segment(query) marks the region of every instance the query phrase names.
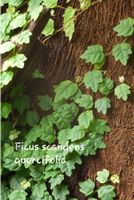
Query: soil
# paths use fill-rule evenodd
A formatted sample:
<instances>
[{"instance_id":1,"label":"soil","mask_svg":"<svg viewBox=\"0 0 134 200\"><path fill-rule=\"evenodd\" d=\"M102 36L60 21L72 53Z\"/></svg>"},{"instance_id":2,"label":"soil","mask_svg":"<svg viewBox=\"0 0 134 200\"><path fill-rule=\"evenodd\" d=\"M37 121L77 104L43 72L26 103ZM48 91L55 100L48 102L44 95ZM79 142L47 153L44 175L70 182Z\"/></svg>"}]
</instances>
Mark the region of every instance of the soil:
<instances>
[{"instance_id":1,"label":"soil","mask_svg":"<svg viewBox=\"0 0 134 200\"><path fill-rule=\"evenodd\" d=\"M85 12L79 17L76 23L76 30L72 41L68 42L63 33L59 33L46 43L44 45L36 40L30 55L31 59L29 60L25 69L21 71L21 80L17 79L17 81L23 80L27 82L28 93L32 96L34 101L36 94L44 94L46 93L51 94L53 84L59 83L62 80L69 79L73 80L77 75L82 75L91 68L81 60L79 58L81 54L86 48L88 45L97 44L103 45L106 52L110 52L113 46L118 42L122 41L122 38L117 37L112 28L122 19L129 17L134 17L134 0L105 0L101 3L97 3L96 5ZM134 53L126 68L117 62L115 63L112 57L108 58L105 68L108 75L118 84L118 77L124 75L127 83L131 86L132 94L130 98L125 102L118 100L112 95L112 110L107 114L107 119L112 130L111 133L106 136L105 141L107 145L106 149L99 152L93 157L84 158L84 162L82 166L78 167L77 170L68 182L69 182L69 186L74 196L75 196L80 200L86 199L78 191L78 185L77 187L78 180L83 180L89 177L94 179L97 170L101 170L104 168L108 169L112 174L115 173L120 175L121 181L117 187L118 195L117 200L133 200L134 198ZM41 80L33 81L28 80L30 72L33 68L38 68L45 73L45 79ZM61 19L61 12L57 13L57 21ZM134 37L131 42L134 49ZM72 4L76 3L74 0Z\"/></svg>"}]
</instances>

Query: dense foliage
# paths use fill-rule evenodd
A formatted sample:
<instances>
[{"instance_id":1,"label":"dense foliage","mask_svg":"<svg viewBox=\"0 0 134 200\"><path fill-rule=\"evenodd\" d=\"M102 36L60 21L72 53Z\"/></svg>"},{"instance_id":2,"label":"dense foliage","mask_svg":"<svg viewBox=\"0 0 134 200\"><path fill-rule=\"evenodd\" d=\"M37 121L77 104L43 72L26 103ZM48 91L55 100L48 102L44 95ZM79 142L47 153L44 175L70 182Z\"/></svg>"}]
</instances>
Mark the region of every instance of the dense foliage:
<instances>
[{"instance_id":1,"label":"dense foliage","mask_svg":"<svg viewBox=\"0 0 134 200\"><path fill-rule=\"evenodd\" d=\"M82 53L81 58L87 63L93 66L93 69L85 74L81 79L74 82L70 80L66 80L54 86L54 96L42 95L38 94L36 98L36 110L33 105L32 100L26 92L24 84L20 84L15 87L12 86L7 97L5 97L1 107L2 127L2 200L23 200L27 199L34 200L76 200L76 198L72 198L66 182L66 177L72 176L74 170L77 166L82 164L82 156L95 155L98 149L105 149L104 136L111 130L103 116L113 107L109 96L114 94L119 99L126 101L131 92L130 87L125 81L124 77L120 76L118 86L107 74L103 69L107 57L112 55L115 60L120 62L124 65L127 64L129 57L132 53L131 45L127 41L134 32L134 19L128 18L121 21L114 29L118 36L122 36L126 38L119 44L115 45L110 53L106 54L103 47L99 44L88 46L86 50ZM40 13L45 9L52 9L50 18L42 33L47 39L56 34L59 30L55 30L53 9L57 8L61 9L63 7L59 5L57 0L39 0L37 1L31 0L26 3L21 0L14 0L0 2L6 11L0 16L1 26L1 52L3 59L1 77L1 87L6 86L12 79L15 72L14 67L23 68L27 59L25 55L19 52L19 46L30 42L31 33L28 28L31 21L38 19ZM102 200L113 200L116 195L114 190L114 186L110 184L110 180L113 184L119 182L118 177L116 175L109 178L109 171L104 169L102 172L98 172L96 180L103 185L96 190L95 183L90 179L79 183L80 192L84 194L91 200L95 200L97 197ZM80 8L74 8L67 3L63 14L63 26L59 29L64 31L66 36L71 40L75 29L75 22L77 16L94 4L92 1L83 0L79 0ZM37 69L31 73L31 79L44 78L44 75ZM44 158L48 156L53 162L45 162ZM42 118L37 111L39 109L43 114ZM64 162L55 162L53 158L58 159ZM22 12L21 8L26 6L26 11ZM15 148L17 144L20 148Z\"/></svg>"}]
</instances>

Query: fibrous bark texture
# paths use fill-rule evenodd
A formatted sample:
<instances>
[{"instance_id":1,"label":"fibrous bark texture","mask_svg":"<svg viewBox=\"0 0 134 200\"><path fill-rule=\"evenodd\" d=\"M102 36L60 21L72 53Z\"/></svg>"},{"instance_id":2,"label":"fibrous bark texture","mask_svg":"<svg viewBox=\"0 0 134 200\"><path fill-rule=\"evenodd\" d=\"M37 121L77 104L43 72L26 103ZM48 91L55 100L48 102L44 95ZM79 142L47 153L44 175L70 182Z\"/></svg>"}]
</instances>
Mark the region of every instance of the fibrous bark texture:
<instances>
[{"instance_id":1,"label":"fibrous bark texture","mask_svg":"<svg viewBox=\"0 0 134 200\"><path fill-rule=\"evenodd\" d=\"M26 80L28 91L34 98L38 94L44 94L46 93L51 94L52 88L53 85L58 83L62 80L69 79L73 80L78 75L82 76L86 72L90 70L90 66L86 64L79 58L81 54L86 48L88 45L99 44L103 45L106 52L110 52L113 46L118 42L123 40L119 37L115 35L117 34L113 31L113 27L122 19L129 17L134 17L134 0L105 0L100 3L98 3L94 6L86 11L77 19L76 26L76 30L73 38L71 42L67 40L62 32L54 36L54 37L44 44L36 41L31 51L30 58L24 70L20 72L21 76L21 80ZM119 174L121 183L117 187L118 195L117 200L134 200L134 120L134 55L133 53L127 67L122 66L119 62L115 62L111 55L107 60L105 67L107 73L118 85L118 77L123 75L126 81L131 87L132 94L131 95L127 102L122 102L121 100L117 100L114 96L111 96L112 100L112 108L107 115L107 119L112 130L106 137L105 141L107 145L106 149L101 151L95 156L84 159L83 165L79 167L71 179L67 181L71 184L69 186L72 192L78 199L82 200L86 199L78 191L78 181L86 179L88 177L95 178L97 170L101 170L104 168L108 169L112 174L114 173ZM30 69L38 68L45 73L45 79L41 80L28 80L28 74ZM61 11L57 11L57 24L61 17ZM134 49L134 37L131 42ZM72 5L76 4L75 0Z\"/></svg>"}]
</instances>

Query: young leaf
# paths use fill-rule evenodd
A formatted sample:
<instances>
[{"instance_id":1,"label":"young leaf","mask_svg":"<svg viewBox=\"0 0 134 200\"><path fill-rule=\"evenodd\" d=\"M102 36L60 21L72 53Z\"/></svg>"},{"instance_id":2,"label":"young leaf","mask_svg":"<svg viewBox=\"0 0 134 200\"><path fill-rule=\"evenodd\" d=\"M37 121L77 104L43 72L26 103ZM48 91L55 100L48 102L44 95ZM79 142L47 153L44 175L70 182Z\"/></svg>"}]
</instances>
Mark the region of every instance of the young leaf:
<instances>
[{"instance_id":1,"label":"young leaf","mask_svg":"<svg viewBox=\"0 0 134 200\"><path fill-rule=\"evenodd\" d=\"M62 200L60 199L65 200L66 200L67 195L68 197L69 192L67 186L63 184L60 185L55 187L53 190L52 194L55 198L55 200Z\"/></svg>"},{"instance_id":2,"label":"young leaf","mask_svg":"<svg viewBox=\"0 0 134 200\"><path fill-rule=\"evenodd\" d=\"M1 116L6 119L7 119L12 110L12 105L8 103L4 102L3 104L2 102L1 109Z\"/></svg>"},{"instance_id":3,"label":"young leaf","mask_svg":"<svg viewBox=\"0 0 134 200\"><path fill-rule=\"evenodd\" d=\"M125 36L123 37L131 36L134 32L134 19L133 19L129 17L129 18L124 19L120 21L120 22L114 29L114 31L118 33L117 35L120 36Z\"/></svg>"},{"instance_id":4,"label":"young leaf","mask_svg":"<svg viewBox=\"0 0 134 200\"><path fill-rule=\"evenodd\" d=\"M129 85L125 83L123 83L119 84L119 85L115 87L114 93L117 97L119 99L123 99L125 102L128 98L128 95L131 93L130 88L130 86Z\"/></svg>"},{"instance_id":5,"label":"young leaf","mask_svg":"<svg viewBox=\"0 0 134 200\"><path fill-rule=\"evenodd\" d=\"M22 14L20 14L13 19L10 24L10 29L13 30L17 28L23 27L26 23L26 13Z\"/></svg>"},{"instance_id":6,"label":"young leaf","mask_svg":"<svg viewBox=\"0 0 134 200\"><path fill-rule=\"evenodd\" d=\"M92 1L91 3L92 0L79 0L80 4L80 9L82 10L86 10L92 5Z\"/></svg>"},{"instance_id":7,"label":"young leaf","mask_svg":"<svg viewBox=\"0 0 134 200\"><path fill-rule=\"evenodd\" d=\"M54 88L54 91L56 95L55 94L54 102L57 102L61 100L70 98L72 96L77 92L78 88L76 84L69 80L65 80L67 81L62 81L58 86L57 84Z\"/></svg>"},{"instance_id":8,"label":"young leaf","mask_svg":"<svg viewBox=\"0 0 134 200\"><path fill-rule=\"evenodd\" d=\"M94 70L92 71L91 71L85 74L83 81L86 87L86 88L90 88L94 91L92 92L97 92L99 87L99 84L104 81L103 80L102 73L98 70Z\"/></svg>"},{"instance_id":9,"label":"young leaf","mask_svg":"<svg viewBox=\"0 0 134 200\"><path fill-rule=\"evenodd\" d=\"M16 43L21 45L24 44L28 44L30 41L30 36L33 34L28 30L26 30L18 34L13 37L12 36L12 41Z\"/></svg>"},{"instance_id":10,"label":"young leaf","mask_svg":"<svg viewBox=\"0 0 134 200\"><path fill-rule=\"evenodd\" d=\"M114 191L115 187L114 189L114 186L110 185L104 185L106 186L102 186L97 190L98 196L101 200L114 200L114 199L116 195Z\"/></svg>"},{"instance_id":11,"label":"young leaf","mask_svg":"<svg viewBox=\"0 0 134 200\"><path fill-rule=\"evenodd\" d=\"M1 84L1 88L5 85L6 85L12 80L13 76L14 75L12 71L5 71L1 73L1 78L0 82Z\"/></svg>"},{"instance_id":12,"label":"young leaf","mask_svg":"<svg viewBox=\"0 0 134 200\"><path fill-rule=\"evenodd\" d=\"M16 130L17 129L14 129L10 131L9 134L9 139L12 141L17 138L19 137L17 136L19 136L21 132Z\"/></svg>"},{"instance_id":13,"label":"young leaf","mask_svg":"<svg viewBox=\"0 0 134 200\"><path fill-rule=\"evenodd\" d=\"M119 175L115 174L113 174L110 178L111 182L115 184L118 183L119 184L120 183L120 179Z\"/></svg>"},{"instance_id":14,"label":"young leaf","mask_svg":"<svg viewBox=\"0 0 134 200\"><path fill-rule=\"evenodd\" d=\"M83 182L80 182L79 184L80 188L80 192L84 194L86 195L84 196L88 196L92 194L94 190L95 186L94 182L90 179L87 180Z\"/></svg>"},{"instance_id":15,"label":"young leaf","mask_svg":"<svg viewBox=\"0 0 134 200\"><path fill-rule=\"evenodd\" d=\"M13 108L17 109L17 111L21 114L27 109L28 109L30 104L30 100L29 96L25 95L20 95L22 96L17 96L14 100L13 104Z\"/></svg>"},{"instance_id":16,"label":"young leaf","mask_svg":"<svg viewBox=\"0 0 134 200\"><path fill-rule=\"evenodd\" d=\"M92 96L87 94L84 94L79 97L73 100L81 107L84 107L85 109L89 109L93 107L93 100Z\"/></svg>"},{"instance_id":17,"label":"young leaf","mask_svg":"<svg viewBox=\"0 0 134 200\"><path fill-rule=\"evenodd\" d=\"M103 171L99 171L97 172L97 176L96 180L101 183L106 183L110 174L109 175L109 171L106 169L101 170Z\"/></svg>"},{"instance_id":18,"label":"young leaf","mask_svg":"<svg viewBox=\"0 0 134 200\"><path fill-rule=\"evenodd\" d=\"M48 8L55 8L57 5L58 0L48 0L50 1L46 0L43 0L43 4Z\"/></svg>"},{"instance_id":19,"label":"young leaf","mask_svg":"<svg viewBox=\"0 0 134 200\"><path fill-rule=\"evenodd\" d=\"M82 126L87 129L89 126L94 117L93 116L93 112L88 110L80 114L80 116L78 118L79 125Z\"/></svg>"},{"instance_id":20,"label":"young leaf","mask_svg":"<svg viewBox=\"0 0 134 200\"><path fill-rule=\"evenodd\" d=\"M26 197L27 193L25 191L21 190L14 190L14 191L10 193L9 198L9 200L19 200L17 199L22 200L26 200Z\"/></svg>"},{"instance_id":21,"label":"young leaf","mask_svg":"<svg viewBox=\"0 0 134 200\"><path fill-rule=\"evenodd\" d=\"M93 46L88 46L86 51L80 56L80 58L85 60L86 63L97 64L97 65L103 63L105 59L105 56L103 51L103 47L100 45L91 45Z\"/></svg>"},{"instance_id":22,"label":"young leaf","mask_svg":"<svg viewBox=\"0 0 134 200\"><path fill-rule=\"evenodd\" d=\"M100 82L99 90L102 94L107 95L110 93L111 93L112 90L114 86L113 80L109 79L110 78L105 78L101 84Z\"/></svg>"},{"instance_id":23,"label":"young leaf","mask_svg":"<svg viewBox=\"0 0 134 200\"><path fill-rule=\"evenodd\" d=\"M107 109L111 107L110 103L110 99L109 99L105 97L102 98L95 101L95 107L99 113L100 112L101 112L105 115L107 113Z\"/></svg>"},{"instance_id":24,"label":"young leaf","mask_svg":"<svg viewBox=\"0 0 134 200\"><path fill-rule=\"evenodd\" d=\"M119 61L124 65L126 65L128 61L130 53L131 55L132 53L132 52L130 44L124 42L119 44L118 44L115 46L114 47L112 50L112 54L114 57L115 61Z\"/></svg>"},{"instance_id":25,"label":"young leaf","mask_svg":"<svg viewBox=\"0 0 134 200\"><path fill-rule=\"evenodd\" d=\"M63 29L65 33L65 36L69 38L69 42L72 38L73 34L75 30L74 16L75 16L76 9L73 8L69 6L69 7L66 8L63 15Z\"/></svg>"},{"instance_id":26,"label":"young leaf","mask_svg":"<svg viewBox=\"0 0 134 200\"><path fill-rule=\"evenodd\" d=\"M38 98L38 104L42 110L47 111L51 109L52 105L52 98L47 95L41 96L43 95L39 95Z\"/></svg>"},{"instance_id":27,"label":"young leaf","mask_svg":"<svg viewBox=\"0 0 134 200\"><path fill-rule=\"evenodd\" d=\"M11 42L12 41L7 41L9 42L6 42L2 44L0 44L0 54L3 54L12 50L15 46L16 45Z\"/></svg>"},{"instance_id":28,"label":"young leaf","mask_svg":"<svg viewBox=\"0 0 134 200\"><path fill-rule=\"evenodd\" d=\"M15 68L13 67L23 68L24 67L24 63L27 59L25 55L23 54L16 54L16 55L10 58L4 62L3 67L4 69L8 69L10 67Z\"/></svg>"},{"instance_id":29,"label":"young leaf","mask_svg":"<svg viewBox=\"0 0 134 200\"><path fill-rule=\"evenodd\" d=\"M41 79L45 77L43 73L42 73L37 69L35 69L32 74L32 78L40 78Z\"/></svg>"},{"instance_id":30,"label":"young leaf","mask_svg":"<svg viewBox=\"0 0 134 200\"><path fill-rule=\"evenodd\" d=\"M44 28L42 32L42 34L46 36L47 38L47 36L51 36L54 32L54 20L53 19L49 19L48 22Z\"/></svg>"},{"instance_id":31,"label":"young leaf","mask_svg":"<svg viewBox=\"0 0 134 200\"><path fill-rule=\"evenodd\" d=\"M26 122L29 126L33 127L34 126L38 123L39 119L39 116L37 112L35 111L27 111L26 116Z\"/></svg>"},{"instance_id":32,"label":"young leaf","mask_svg":"<svg viewBox=\"0 0 134 200\"><path fill-rule=\"evenodd\" d=\"M43 8L42 4L41 6L42 0L34 1L36 0L30 0L28 3L28 11L31 17L32 20L33 18L34 22L39 16L39 15L41 12Z\"/></svg>"}]
</instances>

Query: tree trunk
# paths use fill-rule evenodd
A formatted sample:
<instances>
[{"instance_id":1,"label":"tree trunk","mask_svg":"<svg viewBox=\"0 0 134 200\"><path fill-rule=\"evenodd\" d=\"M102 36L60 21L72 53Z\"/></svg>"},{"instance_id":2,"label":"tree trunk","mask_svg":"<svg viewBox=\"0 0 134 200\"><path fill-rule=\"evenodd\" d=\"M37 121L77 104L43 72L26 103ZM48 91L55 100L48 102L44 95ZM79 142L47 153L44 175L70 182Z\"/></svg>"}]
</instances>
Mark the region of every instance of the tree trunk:
<instances>
[{"instance_id":1,"label":"tree trunk","mask_svg":"<svg viewBox=\"0 0 134 200\"><path fill-rule=\"evenodd\" d=\"M78 19L76 23L76 29L75 34L71 43L67 40L62 32L58 34L51 39L44 45L38 41L36 41L30 54L31 58L27 63L25 69L20 72L21 76L21 80L17 79L17 81L25 80L27 85L27 89L30 95L34 98L37 94L51 94L53 85L60 82L61 80L70 79L74 80L77 75L82 75L90 69L89 65L86 65L83 61L79 59L81 53L85 50L88 45L98 44L103 45L106 52L110 52L114 44L122 40L113 32L113 27L122 19L129 17L134 17L134 0L105 0L101 3L98 3L94 6L83 13ZM111 55L108 59L105 68L107 70L107 74L118 84L118 77L124 75L126 82L132 87L132 94L126 103L116 99L113 95L112 98L112 108L106 117L112 130L111 133L106 136L105 140L107 145L106 149L101 151L95 156L89 157L85 159L83 165L79 167L73 176L69 181L71 190L76 197L81 200L86 199L81 195L79 193L77 184L79 180L89 177L95 178L96 171L104 168L108 169L112 174L115 173L120 175L121 179L121 183L117 187L119 200L130 200L134 199L134 183L133 185L134 176L134 112L134 54L126 68L119 63L115 63ZM27 78L31 75L27 75L29 69L33 69L37 68L45 73L45 79L41 80L31 80ZM57 15L57 22L61 17L60 11ZM131 42L134 48L134 41Z\"/></svg>"}]
</instances>

